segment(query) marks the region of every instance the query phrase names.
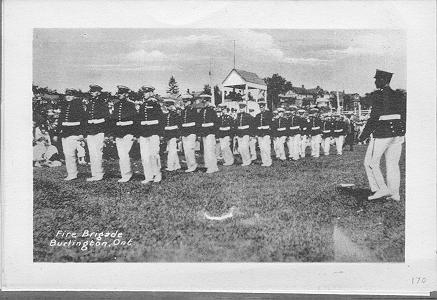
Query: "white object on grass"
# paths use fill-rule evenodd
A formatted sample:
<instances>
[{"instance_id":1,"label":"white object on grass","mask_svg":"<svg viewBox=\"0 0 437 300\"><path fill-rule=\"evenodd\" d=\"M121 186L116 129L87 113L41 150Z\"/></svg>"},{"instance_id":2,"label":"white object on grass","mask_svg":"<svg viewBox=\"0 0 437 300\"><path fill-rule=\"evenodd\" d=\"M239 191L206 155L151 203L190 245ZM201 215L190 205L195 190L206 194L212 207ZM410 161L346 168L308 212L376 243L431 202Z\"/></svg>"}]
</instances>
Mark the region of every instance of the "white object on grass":
<instances>
[{"instance_id":1,"label":"white object on grass","mask_svg":"<svg viewBox=\"0 0 437 300\"><path fill-rule=\"evenodd\" d=\"M352 187L356 185L354 184L343 183L338 185L341 187Z\"/></svg>"},{"instance_id":2,"label":"white object on grass","mask_svg":"<svg viewBox=\"0 0 437 300\"><path fill-rule=\"evenodd\" d=\"M234 216L234 210L237 208L234 206L232 206L229 211L229 212L220 216L210 216L208 212L204 212L204 217L209 220L213 220L220 221L225 220Z\"/></svg>"}]
</instances>

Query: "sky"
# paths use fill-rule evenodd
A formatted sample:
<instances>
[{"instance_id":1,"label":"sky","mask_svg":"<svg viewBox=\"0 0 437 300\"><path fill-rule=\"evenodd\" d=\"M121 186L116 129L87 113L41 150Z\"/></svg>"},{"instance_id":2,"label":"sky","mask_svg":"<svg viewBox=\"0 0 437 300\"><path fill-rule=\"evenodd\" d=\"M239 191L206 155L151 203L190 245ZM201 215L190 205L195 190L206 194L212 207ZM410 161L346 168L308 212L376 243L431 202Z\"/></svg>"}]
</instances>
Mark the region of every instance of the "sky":
<instances>
[{"instance_id":1,"label":"sky","mask_svg":"<svg viewBox=\"0 0 437 300\"><path fill-rule=\"evenodd\" d=\"M211 85L221 84L234 65L234 40L236 68L257 73L262 79L277 73L295 85L310 88L318 86L330 91L337 90L362 94L374 90L374 75L376 68L394 73L391 87L406 89L406 35L404 31L396 30L306 30L284 29L167 29L35 29L33 44L33 83L42 86L46 86L61 92L68 88L88 89L89 84L100 84L106 91L115 92L117 85L124 85L136 91L143 85L153 85L158 93L165 94L170 76L174 76L182 92L187 89L198 91L203 90L203 85L210 83L209 71L211 70Z\"/></svg>"}]
</instances>

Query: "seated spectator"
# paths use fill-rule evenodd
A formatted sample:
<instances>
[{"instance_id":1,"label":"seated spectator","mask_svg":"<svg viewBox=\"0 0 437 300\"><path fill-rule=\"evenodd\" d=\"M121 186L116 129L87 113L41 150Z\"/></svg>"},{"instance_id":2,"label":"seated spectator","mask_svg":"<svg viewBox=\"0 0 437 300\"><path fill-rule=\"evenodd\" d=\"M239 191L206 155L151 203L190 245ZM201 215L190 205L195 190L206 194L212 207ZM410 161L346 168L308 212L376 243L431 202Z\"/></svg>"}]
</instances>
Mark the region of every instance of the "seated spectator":
<instances>
[{"instance_id":1,"label":"seated spectator","mask_svg":"<svg viewBox=\"0 0 437 300\"><path fill-rule=\"evenodd\" d=\"M33 151L33 161L35 167L40 167L44 166L51 167L62 166L57 148L51 144L50 134L49 136L46 126L42 125L40 127L36 127L35 131Z\"/></svg>"}]
</instances>

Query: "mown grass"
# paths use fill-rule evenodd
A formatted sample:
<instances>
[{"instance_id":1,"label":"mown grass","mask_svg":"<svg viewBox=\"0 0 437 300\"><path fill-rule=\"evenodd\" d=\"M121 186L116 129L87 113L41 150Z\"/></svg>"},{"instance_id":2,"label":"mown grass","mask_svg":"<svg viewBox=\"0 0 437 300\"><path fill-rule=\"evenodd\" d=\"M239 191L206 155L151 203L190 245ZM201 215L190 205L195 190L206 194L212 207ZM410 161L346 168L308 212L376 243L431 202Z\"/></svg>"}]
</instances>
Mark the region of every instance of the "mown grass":
<instances>
[{"instance_id":1,"label":"mown grass","mask_svg":"<svg viewBox=\"0 0 437 300\"><path fill-rule=\"evenodd\" d=\"M212 174L200 172L186 174L182 170L170 173L165 171L162 184L142 185L142 167L139 161L133 161L135 176L130 182L122 184L116 182L119 177L118 163L114 161L105 161L106 179L100 182L86 182L85 178L89 173L89 167L80 167L81 177L75 181L64 183L65 167L34 169L34 261L108 261L157 262L161 261L200 262L326 262L335 260L336 245L333 236L334 225L339 227L356 245L371 252L378 261L404 261L404 227L405 221L404 188L404 154L401 160L402 184L400 203L363 201L364 193L344 193L335 188L340 183L355 183L359 189L368 186L362 163L366 146L357 146L354 152L345 151L343 155L315 158L306 158L297 162L285 162L275 161L269 169L256 164L245 168L238 166L220 167L220 172ZM49 243L58 230L82 233L86 229L93 231L123 231L123 237L134 241L132 246L100 247L90 247L85 252L77 247L50 247ZM222 221L210 221L203 217L204 210L213 215L225 214L233 206L237 207L235 217Z\"/></svg>"}]
</instances>

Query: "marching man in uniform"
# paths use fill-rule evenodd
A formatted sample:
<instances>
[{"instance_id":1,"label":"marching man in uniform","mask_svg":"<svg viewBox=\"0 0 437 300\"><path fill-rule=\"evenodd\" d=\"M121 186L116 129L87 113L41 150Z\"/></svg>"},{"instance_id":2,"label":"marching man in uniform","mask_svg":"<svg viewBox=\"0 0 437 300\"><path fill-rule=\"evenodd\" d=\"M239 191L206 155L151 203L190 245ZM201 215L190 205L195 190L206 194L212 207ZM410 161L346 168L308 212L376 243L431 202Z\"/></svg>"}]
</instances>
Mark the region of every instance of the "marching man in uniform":
<instances>
[{"instance_id":1,"label":"marching man in uniform","mask_svg":"<svg viewBox=\"0 0 437 300\"><path fill-rule=\"evenodd\" d=\"M334 131L333 135L335 140L337 155L342 155L342 152L345 135L345 127L346 125L339 114L335 114Z\"/></svg>"},{"instance_id":2,"label":"marching man in uniform","mask_svg":"<svg viewBox=\"0 0 437 300\"><path fill-rule=\"evenodd\" d=\"M283 108L279 108L277 109L278 113L278 117L272 122L272 130L274 137L275 135L274 142L274 147L276 155L276 158L278 158L283 161L285 161L286 157L284 145L286 141L287 135L287 130L288 124L287 120L284 116L284 110Z\"/></svg>"},{"instance_id":3,"label":"marching man in uniform","mask_svg":"<svg viewBox=\"0 0 437 300\"><path fill-rule=\"evenodd\" d=\"M211 96L206 94L201 96L205 105L205 107L201 109L200 113L200 130L202 138L204 154L204 158L205 166L207 169L206 173L213 173L218 171L217 162L217 158L215 153L215 149L216 143L215 133L217 122L217 115L215 110L211 104Z\"/></svg>"},{"instance_id":4,"label":"marching man in uniform","mask_svg":"<svg viewBox=\"0 0 437 300\"><path fill-rule=\"evenodd\" d=\"M320 155L321 131L321 121L319 117L317 116L318 110L317 108L312 108L310 112L312 113L312 114L310 118L311 138L311 143L312 157L318 158Z\"/></svg>"},{"instance_id":5,"label":"marching man in uniform","mask_svg":"<svg viewBox=\"0 0 437 300\"><path fill-rule=\"evenodd\" d=\"M249 147L249 141L252 128L253 124L253 118L250 114L245 111L246 105L244 102L239 102L239 108L240 110L237 116L236 123L236 132L238 144L238 150L241 156L242 160L242 166L249 166L251 163L251 157Z\"/></svg>"},{"instance_id":6,"label":"marching man in uniform","mask_svg":"<svg viewBox=\"0 0 437 300\"><path fill-rule=\"evenodd\" d=\"M331 140L334 134L335 121L334 120L331 115L325 115L325 116L322 122L322 145L323 151L325 156L329 156L330 150Z\"/></svg>"},{"instance_id":7,"label":"marching man in uniform","mask_svg":"<svg viewBox=\"0 0 437 300\"><path fill-rule=\"evenodd\" d=\"M234 161L234 157L231 148L231 138L234 125L234 120L226 111L226 105L222 106L222 111L218 118L218 128L217 135L219 139L220 149L222 153L224 161L224 166L228 166L233 165Z\"/></svg>"},{"instance_id":8,"label":"marching man in uniform","mask_svg":"<svg viewBox=\"0 0 437 300\"><path fill-rule=\"evenodd\" d=\"M104 99L101 96L102 87L95 85L90 85L89 94L90 92L91 97L86 107L87 124L86 127L87 143L89 151L91 170L92 177L86 179L89 181L98 181L103 179L104 173L102 163L103 152L105 132L108 129L107 120L109 116L109 111L108 106Z\"/></svg>"},{"instance_id":9,"label":"marching man in uniform","mask_svg":"<svg viewBox=\"0 0 437 300\"><path fill-rule=\"evenodd\" d=\"M167 147L168 151L167 156L167 166L166 171L175 171L181 168L178 155L177 148L177 138L179 137L180 121L180 116L177 114L175 105L174 100L170 99L171 100L167 100L166 114L164 116L164 136L167 141Z\"/></svg>"},{"instance_id":10,"label":"marching man in uniform","mask_svg":"<svg viewBox=\"0 0 437 300\"><path fill-rule=\"evenodd\" d=\"M300 155L302 159L306 156L307 140L310 135L311 129L311 122L309 118L305 115L306 111L303 109L299 109L298 112L300 115L302 119L300 131L301 131L301 142Z\"/></svg>"},{"instance_id":11,"label":"marching man in uniform","mask_svg":"<svg viewBox=\"0 0 437 300\"><path fill-rule=\"evenodd\" d=\"M157 183L161 181L162 177L161 170L160 151L160 138L163 133L163 113L161 108L155 97L150 95L150 91L151 87L143 86L141 89L142 95L145 102L141 105L139 109L137 129L137 133L139 137L140 150L141 156L145 179L141 182L145 184L153 181Z\"/></svg>"},{"instance_id":12,"label":"marching man in uniform","mask_svg":"<svg viewBox=\"0 0 437 300\"><path fill-rule=\"evenodd\" d=\"M258 145L259 145L262 162L262 166L267 166L265 167L271 166L272 162L271 155L271 141L270 132L271 128L270 128L272 121L272 113L266 110L266 101L262 100L258 102L261 112L257 114L254 120L254 129L258 138Z\"/></svg>"},{"instance_id":13,"label":"marching man in uniform","mask_svg":"<svg viewBox=\"0 0 437 300\"><path fill-rule=\"evenodd\" d=\"M400 200L399 190L400 184L400 177L399 162L405 137L406 121L406 103L403 98L394 91L389 86L393 73L376 70L375 79L375 85L378 90L372 104L371 112L370 116L362 133L359 138L361 142L368 138L371 134L373 137L369 144L365 158L364 163L371 191L375 193L368 197L369 201L385 197L398 201ZM385 155L387 175L387 184L385 183L383 175L380 168L380 162L382 155Z\"/></svg>"},{"instance_id":14,"label":"marching man in uniform","mask_svg":"<svg viewBox=\"0 0 437 300\"><path fill-rule=\"evenodd\" d=\"M137 112L135 107L135 103L129 100L129 88L128 88L119 84L117 94L119 101L114 104L114 109L112 117L114 123L113 132L115 138L119 162L121 177L117 182L126 182L130 180L132 176L132 171L129 153L133 145L135 130L135 125L134 123L137 118Z\"/></svg>"},{"instance_id":15,"label":"marching man in uniform","mask_svg":"<svg viewBox=\"0 0 437 300\"><path fill-rule=\"evenodd\" d=\"M257 160L256 143L257 143L256 128L255 126L254 129L254 130L250 136L249 141L249 147L251 158L252 162L253 161ZM249 113L252 117L253 121L255 117L255 111L252 107L252 109L249 109Z\"/></svg>"},{"instance_id":16,"label":"marching man in uniform","mask_svg":"<svg viewBox=\"0 0 437 300\"><path fill-rule=\"evenodd\" d=\"M65 92L65 102L62 103L60 115L58 122L59 126L58 129L58 133L62 140L62 146L65 158L67 177L63 180L69 181L77 178L78 171L77 168L76 151L78 143L83 137L83 133L85 116L85 112L83 107L82 100L75 97L76 91L68 88Z\"/></svg>"},{"instance_id":17,"label":"marching man in uniform","mask_svg":"<svg viewBox=\"0 0 437 300\"><path fill-rule=\"evenodd\" d=\"M184 108L181 113L182 122L181 127L181 132L183 147L184 154L187 165L187 170L184 171L188 173L195 171L197 168L195 153L196 139L196 134L198 119L198 115L196 109L192 106L194 99L191 94L187 94L182 96Z\"/></svg>"},{"instance_id":18,"label":"marching man in uniform","mask_svg":"<svg viewBox=\"0 0 437 300\"><path fill-rule=\"evenodd\" d=\"M301 139L300 128L302 123L302 119L300 116L296 115L296 107L295 107L293 108L292 109L292 113L290 117L288 119L288 138L287 145L289 152L289 158L292 160L297 161L299 158L300 149L301 145Z\"/></svg>"}]
</instances>

